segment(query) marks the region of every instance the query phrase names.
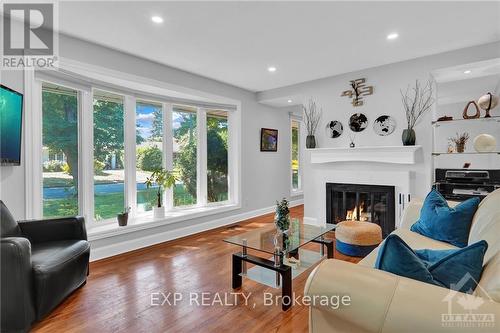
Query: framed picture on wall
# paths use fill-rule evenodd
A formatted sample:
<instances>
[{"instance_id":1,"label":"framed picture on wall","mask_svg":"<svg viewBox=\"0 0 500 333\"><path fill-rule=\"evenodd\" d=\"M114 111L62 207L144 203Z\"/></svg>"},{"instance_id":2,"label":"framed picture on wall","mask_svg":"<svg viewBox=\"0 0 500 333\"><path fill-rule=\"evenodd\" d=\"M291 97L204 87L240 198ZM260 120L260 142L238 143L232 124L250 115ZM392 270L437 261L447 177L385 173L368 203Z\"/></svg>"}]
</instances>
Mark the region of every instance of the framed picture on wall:
<instances>
[{"instance_id":1,"label":"framed picture on wall","mask_svg":"<svg viewBox=\"0 0 500 333\"><path fill-rule=\"evenodd\" d=\"M276 129L261 128L261 134L260 151L265 152L275 152L277 151L278 139L278 130Z\"/></svg>"}]
</instances>

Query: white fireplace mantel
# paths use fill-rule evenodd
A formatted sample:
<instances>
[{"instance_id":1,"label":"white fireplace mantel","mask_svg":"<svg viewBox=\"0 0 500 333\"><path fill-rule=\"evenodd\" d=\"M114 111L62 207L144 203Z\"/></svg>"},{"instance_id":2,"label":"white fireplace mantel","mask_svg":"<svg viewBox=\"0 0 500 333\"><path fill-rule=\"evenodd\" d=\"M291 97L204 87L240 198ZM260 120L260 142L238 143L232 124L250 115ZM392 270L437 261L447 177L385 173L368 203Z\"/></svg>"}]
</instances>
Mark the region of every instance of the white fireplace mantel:
<instances>
[{"instance_id":1,"label":"white fireplace mantel","mask_svg":"<svg viewBox=\"0 0 500 333\"><path fill-rule=\"evenodd\" d=\"M310 162L314 164L340 162L371 162L397 164L415 164L417 152L421 149L421 146L374 146L370 147L345 148L325 148L305 149L310 155Z\"/></svg>"}]
</instances>

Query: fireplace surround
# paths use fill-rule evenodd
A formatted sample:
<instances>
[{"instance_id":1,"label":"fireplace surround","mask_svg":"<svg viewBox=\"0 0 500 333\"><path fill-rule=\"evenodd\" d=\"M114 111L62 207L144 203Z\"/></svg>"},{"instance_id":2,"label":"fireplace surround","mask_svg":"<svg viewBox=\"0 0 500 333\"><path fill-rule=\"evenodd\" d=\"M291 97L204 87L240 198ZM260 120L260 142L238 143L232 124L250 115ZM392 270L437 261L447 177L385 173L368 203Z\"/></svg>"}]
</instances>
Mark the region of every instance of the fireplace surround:
<instances>
[{"instance_id":1,"label":"fireplace surround","mask_svg":"<svg viewBox=\"0 0 500 333\"><path fill-rule=\"evenodd\" d=\"M341 183L326 183L326 219L327 223L337 223L346 220L355 220L376 223L381 227L384 238L395 229L395 187L383 185L349 184Z\"/></svg>"}]
</instances>

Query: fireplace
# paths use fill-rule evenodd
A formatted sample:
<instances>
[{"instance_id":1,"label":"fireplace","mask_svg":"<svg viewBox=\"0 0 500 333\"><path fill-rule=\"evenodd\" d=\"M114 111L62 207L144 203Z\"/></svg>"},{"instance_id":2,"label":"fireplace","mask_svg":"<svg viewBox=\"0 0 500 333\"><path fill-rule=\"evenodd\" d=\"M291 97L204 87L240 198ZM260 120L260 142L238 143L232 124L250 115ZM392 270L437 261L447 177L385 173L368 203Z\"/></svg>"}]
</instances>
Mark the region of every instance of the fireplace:
<instances>
[{"instance_id":1,"label":"fireplace","mask_svg":"<svg viewBox=\"0 0 500 333\"><path fill-rule=\"evenodd\" d=\"M383 237L385 237L395 229L395 186L369 185L352 184L336 183L326 183L326 218L328 223L337 223L346 220L354 220L371 222L379 225L382 229Z\"/></svg>"}]
</instances>

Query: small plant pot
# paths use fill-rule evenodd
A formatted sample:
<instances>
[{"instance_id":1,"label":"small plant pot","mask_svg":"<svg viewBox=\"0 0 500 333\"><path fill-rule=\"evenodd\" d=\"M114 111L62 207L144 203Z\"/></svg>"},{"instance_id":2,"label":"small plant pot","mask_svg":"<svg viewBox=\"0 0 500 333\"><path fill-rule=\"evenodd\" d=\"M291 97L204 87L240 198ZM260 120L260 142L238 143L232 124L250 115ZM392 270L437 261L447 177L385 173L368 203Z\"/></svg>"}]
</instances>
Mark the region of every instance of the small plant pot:
<instances>
[{"instance_id":1,"label":"small plant pot","mask_svg":"<svg viewBox=\"0 0 500 333\"><path fill-rule=\"evenodd\" d=\"M153 206L153 214L154 218L164 218L165 216L165 207L159 207L155 206L154 208Z\"/></svg>"},{"instance_id":2,"label":"small plant pot","mask_svg":"<svg viewBox=\"0 0 500 333\"><path fill-rule=\"evenodd\" d=\"M465 149L465 144L456 144L456 149L457 153L463 153Z\"/></svg>"},{"instance_id":3,"label":"small plant pot","mask_svg":"<svg viewBox=\"0 0 500 333\"><path fill-rule=\"evenodd\" d=\"M117 214L117 217L119 226L126 226L128 222L128 213L123 213L121 214Z\"/></svg>"}]
</instances>

